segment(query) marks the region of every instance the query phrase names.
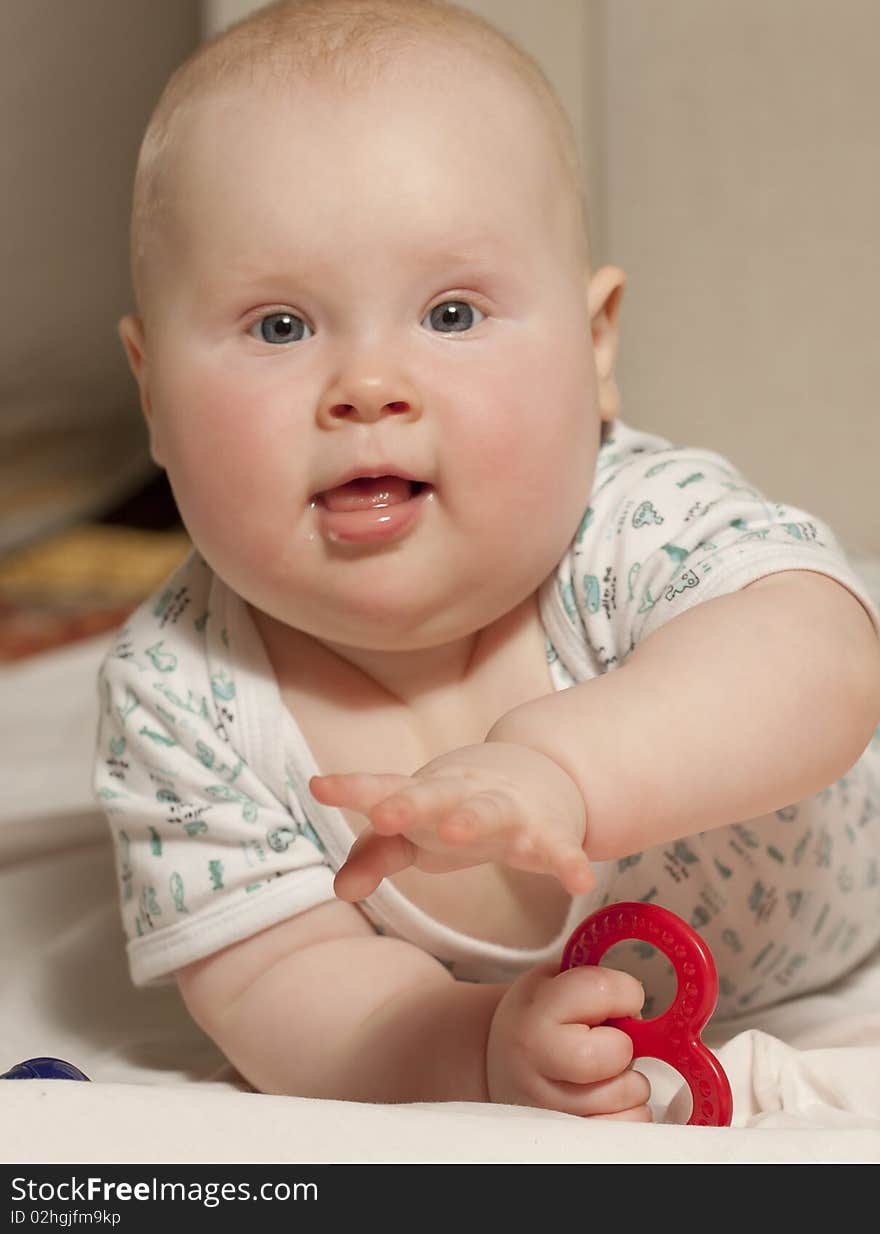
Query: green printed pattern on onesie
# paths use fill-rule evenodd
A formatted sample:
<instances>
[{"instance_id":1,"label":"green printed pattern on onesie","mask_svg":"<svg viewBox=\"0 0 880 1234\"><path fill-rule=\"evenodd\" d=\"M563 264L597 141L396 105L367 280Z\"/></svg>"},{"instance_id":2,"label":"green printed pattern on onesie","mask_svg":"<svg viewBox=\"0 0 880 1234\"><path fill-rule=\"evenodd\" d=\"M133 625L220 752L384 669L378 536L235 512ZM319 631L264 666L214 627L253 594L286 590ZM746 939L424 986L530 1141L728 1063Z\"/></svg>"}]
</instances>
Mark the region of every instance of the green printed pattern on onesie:
<instances>
[{"instance_id":1,"label":"green printed pattern on onesie","mask_svg":"<svg viewBox=\"0 0 880 1234\"><path fill-rule=\"evenodd\" d=\"M94 786L110 823L116 846L123 922L129 939L143 938L183 921L199 929L199 912L235 895L249 899L286 873L329 862L312 823L289 795L279 799L252 771L239 744L239 693L226 629L213 633L209 597L212 574L195 554L162 589L131 617L105 662L101 677L101 717Z\"/></svg>"}]
</instances>

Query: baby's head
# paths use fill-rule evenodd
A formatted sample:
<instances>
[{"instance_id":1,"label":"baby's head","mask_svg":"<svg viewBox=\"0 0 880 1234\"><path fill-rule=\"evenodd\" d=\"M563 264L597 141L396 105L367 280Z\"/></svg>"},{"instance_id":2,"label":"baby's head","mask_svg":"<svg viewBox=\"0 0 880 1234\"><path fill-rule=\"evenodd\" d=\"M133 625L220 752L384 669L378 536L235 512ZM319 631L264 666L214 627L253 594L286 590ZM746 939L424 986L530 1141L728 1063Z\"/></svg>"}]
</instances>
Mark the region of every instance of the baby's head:
<instances>
[{"instance_id":1,"label":"baby's head","mask_svg":"<svg viewBox=\"0 0 880 1234\"><path fill-rule=\"evenodd\" d=\"M172 77L150 123L139 158L132 227L132 263L138 313L119 326L150 426L154 456L167 470L185 524L210 566L258 610L330 643L388 651L434 646L484 627L530 595L554 567L586 509L601 431L617 412L614 366L621 273L609 267L590 275L587 221L577 151L569 122L537 64L479 17L439 0L286 0L269 6L202 48ZM366 482L326 496L352 476L394 475L382 515L345 515L339 507L370 500L374 487ZM406 477L422 483L417 498L408 497Z\"/></svg>"},{"instance_id":2,"label":"baby's head","mask_svg":"<svg viewBox=\"0 0 880 1234\"><path fill-rule=\"evenodd\" d=\"M520 95L520 103L535 112L536 123L520 133L520 140L537 140L549 157L557 189L570 213L578 262L589 265L589 222L580 158L570 120L537 62L489 23L468 10L440 0L276 0L203 45L171 77L153 113L139 155L132 212L131 249L133 283L139 309L148 315L151 289L158 281L164 255L163 223L170 222L181 205L173 174L178 161L173 153L193 112L225 97L260 89L266 99L278 98L304 85L354 97L397 72L417 78L426 62L440 92L447 81L454 86L456 65L466 74L496 78L496 104L504 106L504 93ZM470 122L441 92L434 100L454 125Z\"/></svg>"}]
</instances>

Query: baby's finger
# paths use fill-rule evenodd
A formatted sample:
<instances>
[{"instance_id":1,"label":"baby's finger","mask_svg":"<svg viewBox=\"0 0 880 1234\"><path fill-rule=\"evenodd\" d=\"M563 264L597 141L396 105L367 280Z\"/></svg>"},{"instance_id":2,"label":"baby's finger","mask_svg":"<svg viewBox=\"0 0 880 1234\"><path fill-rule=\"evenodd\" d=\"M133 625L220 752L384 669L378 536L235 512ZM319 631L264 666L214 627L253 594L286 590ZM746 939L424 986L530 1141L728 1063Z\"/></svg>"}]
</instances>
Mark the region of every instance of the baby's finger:
<instances>
[{"instance_id":1,"label":"baby's finger","mask_svg":"<svg viewBox=\"0 0 880 1234\"><path fill-rule=\"evenodd\" d=\"M543 1034L534 1047L534 1059L537 1070L549 1080L566 1085L594 1085L608 1080L622 1073L632 1061L633 1047L631 1039L619 1029L604 1025L592 1028L579 1024L556 1025L552 1032Z\"/></svg>"},{"instance_id":2,"label":"baby's finger","mask_svg":"<svg viewBox=\"0 0 880 1234\"><path fill-rule=\"evenodd\" d=\"M334 891L338 898L352 902L363 899L374 891L384 878L395 874L411 866L414 862L417 851L414 845L404 836L385 837L368 830L359 835L350 849L346 861L336 874L334 881Z\"/></svg>"},{"instance_id":3,"label":"baby's finger","mask_svg":"<svg viewBox=\"0 0 880 1234\"><path fill-rule=\"evenodd\" d=\"M572 896L582 895L592 890L597 885L591 862L584 851L579 847L564 851L557 861L556 866L556 875L565 890Z\"/></svg>"},{"instance_id":4,"label":"baby's finger","mask_svg":"<svg viewBox=\"0 0 880 1234\"><path fill-rule=\"evenodd\" d=\"M588 892L595 886L595 879L589 859L579 844L559 826L530 827L521 806L497 789L471 795L437 830L441 837L450 844L476 842L503 845L505 849L498 859L514 868L555 876L570 895L579 895Z\"/></svg>"},{"instance_id":5,"label":"baby's finger","mask_svg":"<svg viewBox=\"0 0 880 1234\"><path fill-rule=\"evenodd\" d=\"M367 814L375 805L411 782L410 777L393 774L375 774L358 772L312 776L309 781L309 789L318 802Z\"/></svg>"},{"instance_id":6,"label":"baby's finger","mask_svg":"<svg viewBox=\"0 0 880 1234\"><path fill-rule=\"evenodd\" d=\"M566 1112L581 1116L600 1116L615 1115L648 1105L650 1097L650 1085L645 1076L628 1067L621 1073L606 1080L585 1085L560 1084L556 1086L563 1098Z\"/></svg>"},{"instance_id":7,"label":"baby's finger","mask_svg":"<svg viewBox=\"0 0 880 1234\"><path fill-rule=\"evenodd\" d=\"M384 835L391 835L415 826L433 827L439 830L439 826L460 804L467 793L467 787L458 777L440 777L420 779L408 779L370 809L370 818L377 831Z\"/></svg>"},{"instance_id":8,"label":"baby's finger","mask_svg":"<svg viewBox=\"0 0 880 1234\"><path fill-rule=\"evenodd\" d=\"M649 1123L653 1122L653 1114L650 1105L645 1104L626 1110L617 1113L601 1114L595 1115L594 1117L611 1120Z\"/></svg>"},{"instance_id":9,"label":"baby's finger","mask_svg":"<svg viewBox=\"0 0 880 1234\"><path fill-rule=\"evenodd\" d=\"M577 966L555 975L552 980L541 985L536 992L536 1005L558 1024L565 1023L599 1025L608 1019L638 1015L644 1003L644 990L640 983L628 973L598 965Z\"/></svg>"},{"instance_id":10,"label":"baby's finger","mask_svg":"<svg viewBox=\"0 0 880 1234\"><path fill-rule=\"evenodd\" d=\"M509 852L504 859L511 867L554 875L571 896L580 895L592 890L595 885L595 878L589 858L580 846L574 842L562 839L559 835L539 836L524 834L516 838Z\"/></svg>"}]
</instances>

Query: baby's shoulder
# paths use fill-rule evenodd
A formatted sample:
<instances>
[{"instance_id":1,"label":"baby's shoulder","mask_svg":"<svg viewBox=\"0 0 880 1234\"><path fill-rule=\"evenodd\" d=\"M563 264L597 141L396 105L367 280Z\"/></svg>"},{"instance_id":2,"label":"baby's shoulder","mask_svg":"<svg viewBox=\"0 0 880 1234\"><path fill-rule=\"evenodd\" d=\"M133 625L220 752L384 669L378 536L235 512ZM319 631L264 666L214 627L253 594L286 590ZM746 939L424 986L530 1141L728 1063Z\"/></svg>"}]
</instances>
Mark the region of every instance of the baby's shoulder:
<instances>
[{"instance_id":1,"label":"baby's shoulder","mask_svg":"<svg viewBox=\"0 0 880 1234\"><path fill-rule=\"evenodd\" d=\"M638 509L634 526L639 527L662 506L674 521L677 512L685 516L697 500L703 508L716 505L744 492L748 485L735 466L718 452L701 446L684 446L617 421L602 444L597 459L586 524L596 526L610 519L618 528L623 510L635 505ZM756 501L763 503L763 498L757 491L749 489Z\"/></svg>"},{"instance_id":2,"label":"baby's shoulder","mask_svg":"<svg viewBox=\"0 0 880 1234\"><path fill-rule=\"evenodd\" d=\"M717 476L736 477L738 472L731 462L716 451L700 446L675 443L663 437L634 427L622 421L615 421L602 443L597 457L595 473L597 491L613 483L620 485L634 485L648 481L667 483L678 475L674 470L677 466L702 465Z\"/></svg>"},{"instance_id":3,"label":"baby's shoulder","mask_svg":"<svg viewBox=\"0 0 880 1234\"><path fill-rule=\"evenodd\" d=\"M215 577L201 556L193 550L178 567L148 596L132 612L117 632L103 660L100 673L103 677L117 675L128 664L143 664L159 674L171 674L177 671L184 660L191 663L202 659L207 639Z\"/></svg>"}]
</instances>

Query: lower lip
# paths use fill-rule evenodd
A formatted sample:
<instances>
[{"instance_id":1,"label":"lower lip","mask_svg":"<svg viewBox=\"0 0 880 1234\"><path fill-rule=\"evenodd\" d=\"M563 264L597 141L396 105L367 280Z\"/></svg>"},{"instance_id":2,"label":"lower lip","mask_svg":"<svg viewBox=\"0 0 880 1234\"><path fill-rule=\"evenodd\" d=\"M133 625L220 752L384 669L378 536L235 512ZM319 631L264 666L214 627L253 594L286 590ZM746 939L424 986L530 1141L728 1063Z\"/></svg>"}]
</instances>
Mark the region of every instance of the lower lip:
<instances>
[{"instance_id":1,"label":"lower lip","mask_svg":"<svg viewBox=\"0 0 880 1234\"><path fill-rule=\"evenodd\" d=\"M426 503L433 495L433 488L426 486L421 492L405 501L386 506L375 506L353 511L330 511L319 500L314 507L319 528L324 536L331 541L352 544L376 543L397 538L412 527L418 520Z\"/></svg>"}]
</instances>

